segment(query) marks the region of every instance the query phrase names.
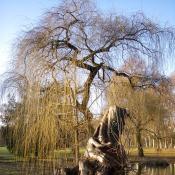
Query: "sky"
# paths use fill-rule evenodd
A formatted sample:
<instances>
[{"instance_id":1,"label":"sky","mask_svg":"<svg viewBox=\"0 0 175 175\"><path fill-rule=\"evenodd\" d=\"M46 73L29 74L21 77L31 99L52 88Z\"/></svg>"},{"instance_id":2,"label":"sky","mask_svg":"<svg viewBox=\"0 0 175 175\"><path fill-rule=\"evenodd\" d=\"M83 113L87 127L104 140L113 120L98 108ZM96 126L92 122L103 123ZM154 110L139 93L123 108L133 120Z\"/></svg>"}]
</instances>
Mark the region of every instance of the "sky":
<instances>
[{"instance_id":1,"label":"sky","mask_svg":"<svg viewBox=\"0 0 175 175\"><path fill-rule=\"evenodd\" d=\"M59 5L61 0L1 0L0 5L0 25L1 23L0 32L0 74L1 74L8 70L10 65L10 61L13 57L12 56L13 47L15 42L15 39L19 36L22 31L25 31L31 27L36 25L41 18L42 14L52 7ZM175 26L175 0L94 0L99 8L105 13L112 12L119 14L126 15L130 15L138 11L143 13L157 23L164 25Z\"/></svg>"}]
</instances>

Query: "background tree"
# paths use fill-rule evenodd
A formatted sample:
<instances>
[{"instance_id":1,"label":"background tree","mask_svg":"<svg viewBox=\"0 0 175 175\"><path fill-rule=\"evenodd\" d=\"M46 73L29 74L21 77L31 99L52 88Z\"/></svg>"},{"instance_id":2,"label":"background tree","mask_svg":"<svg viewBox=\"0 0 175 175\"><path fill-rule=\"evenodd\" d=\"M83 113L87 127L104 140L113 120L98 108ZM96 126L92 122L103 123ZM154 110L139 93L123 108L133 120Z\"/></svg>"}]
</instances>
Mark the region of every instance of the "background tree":
<instances>
[{"instance_id":1,"label":"background tree","mask_svg":"<svg viewBox=\"0 0 175 175\"><path fill-rule=\"evenodd\" d=\"M10 98L8 104L3 104L2 121L5 127L5 133L4 137L6 138L8 147L16 154L24 156L28 156L34 153L36 157L43 157L48 154L56 148L61 148L74 147L74 136L72 132L70 132L70 128L76 128L74 107L75 103L73 103L72 93L70 90L68 82L64 85L52 84L46 88L41 88L36 83L31 87L27 86L29 87L25 93L25 97L21 100L19 104L14 100ZM38 88L41 90L39 94Z\"/></svg>"},{"instance_id":2,"label":"background tree","mask_svg":"<svg viewBox=\"0 0 175 175\"><path fill-rule=\"evenodd\" d=\"M40 94L41 88L46 87L50 84L64 84L66 76L66 81L73 78L69 75L75 75L76 79L76 88L70 84L70 91L76 92L74 98L75 103L74 107L78 112L78 118L82 116L87 125L88 138L91 134L91 126L90 122L93 117L89 102L92 96L94 87L103 90L107 83L111 78L113 72L116 76L128 78L131 87L144 87L159 81L148 77L129 74L119 70L121 63L128 58L128 54L135 53L141 55L143 60L147 60L148 63L158 63L162 61L164 57L164 51L169 52L168 47L171 47L174 40L174 32L169 28L163 28L153 22L142 14L138 13L130 17L111 15L104 15L96 9L95 5L91 1L85 0L81 1L76 0L63 1L61 5L48 11L37 25L22 35L18 37L15 57L13 61L14 68L4 84L7 87L15 87L15 93L18 93L18 98L24 101L25 110L34 112L33 116L39 112L35 104L40 100L32 96ZM31 137L35 145L42 132L52 131L52 136L49 138L54 148L56 135L55 129L56 123L53 117L46 118L50 115L43 107L42 115L38 118L38 122L36 127L42 129ZM29 130L27 131L24 139L30 141L30 131L33 129L28 125ZM133 82L136 76L138 81ZM49 127L44 131L43 127ZM64 93L63 98L67 98ZM24 129L19 127L21 131ZM45 126L44 122L48 123ZM40 144L44 147L45 144ZM26 147L28 149L28 143Z\"/></svg>"},{"instance_id":3,"label":"background tree","mask_svg":"<svg viewBox=\"0 0 175 175\"><path fill-rule=\"evenodd\" d=\"M13 152L13 149L15 144L15 140L12 135L13 135L14 123L16 119L16 117L15 113L18 108L21 108L21 104L16 102L14 96L12 96L8 95L8 100L7 98L8 103L6 104L1 105L1 114L0 118L3 125L1 128L1 135L4 140L5 143L8 149Z\"/></svg>"},{"instance_id":4,"label":"background tree","mask_svg":"<svg viewBox=\"0 0 175 175\"><path fill-rule=\"evenodd\" d=\"M164 135L159 134L164 126L165 116L166 118L168 114L168 108L164 105L167 104L168 100L165 96L169 95L168 94L168 84L166 79L166 81L162 79L162 82L153 87L153 86L145 88L140 89L140 88L133 89L130 85L129 79L119 77L119 78L114 77L109 87L107 95L109 105L116 105L124 107L129 109L130 113L130 118L128 126L131 126L127 128L130 133L133 130L135 134L138 152L138 156L142 157L144 156L143 147L143 142L142 135L146 133L149 134L153 134L158 140ZM139 59L140 58L130 57L121 68L128 72L132 74L141 74L147 76L152 73L152 76L161 77L153 68L153 73L147 68L146 63ZM167 83L164 87L163 85L163 80ZM138 80L137 78L133 81L137 82ZM166 90L163 91L163 88L166 88Z\"/></svg>"}]
</instances>

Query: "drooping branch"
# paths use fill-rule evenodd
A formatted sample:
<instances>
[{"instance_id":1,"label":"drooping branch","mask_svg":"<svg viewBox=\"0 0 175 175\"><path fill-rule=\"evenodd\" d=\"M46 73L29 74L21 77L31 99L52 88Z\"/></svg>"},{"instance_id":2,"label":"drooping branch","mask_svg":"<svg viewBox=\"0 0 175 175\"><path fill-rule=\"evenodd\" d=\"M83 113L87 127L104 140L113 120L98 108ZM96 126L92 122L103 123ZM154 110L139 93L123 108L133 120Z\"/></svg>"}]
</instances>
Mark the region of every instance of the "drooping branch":
<instances>
[{"instance_id":1,"label":"drooping branch","mask_svg":"<svg viewBox=\"0 0 175 175\"><path fill-rule=\"evenodd\" d=\"M141 88L139 89L144 88L158 88L157 85L158 84L162 83L160 82L168 81L168 79L162 76L161 76L157 78L152 77L154 76L149 76L138 74L130 74L123 71L118 71L111 67L110 66L102 65L102 68L110 71L114 73L115 76L119 76L124 77L128 79L132 88L136 89ZM133 79L135 78L139 79L139 83L136 83L138 84L133 83Z\"/></svg>"}]
</instances>

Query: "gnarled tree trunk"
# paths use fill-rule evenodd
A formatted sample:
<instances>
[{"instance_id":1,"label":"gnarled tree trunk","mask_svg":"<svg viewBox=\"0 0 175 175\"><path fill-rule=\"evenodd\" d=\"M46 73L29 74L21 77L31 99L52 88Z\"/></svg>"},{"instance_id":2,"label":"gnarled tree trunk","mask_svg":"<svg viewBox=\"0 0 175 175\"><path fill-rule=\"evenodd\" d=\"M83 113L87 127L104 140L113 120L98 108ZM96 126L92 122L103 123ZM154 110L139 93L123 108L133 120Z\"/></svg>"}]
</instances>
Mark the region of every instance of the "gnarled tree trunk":
<instances>
[{"instance_id":1,"label":"gnarled tree trunk","mask_svg":"<svg viewBox=\"0 0 175 175\"><path fill-rule=\"evenodd\" d=\"M140 128L136 128L136 138L137 142L138 154L139 157L144 157L143 146L142 145L141 136L141 132Z\"/></svg>"},{"instance_id":2,"label":"gnarled tree trunk","mask_svg":"<svg viewBox=\"0 0 175 175\"><path fill-rule=\"evenodd\" d=\"M117 171L122 170L126 167L127 163L127 159L125 151L123 146L119 141L119 139L121 135L124 128L125 122L125 118L128 114L128 111L126 109L120 108L116 106L111 106L105 113L102 118L100 123L96 129L93 136L89 138L87 145L87 148L84 156L85 160L79 162L79 169L80 175L85 175L89 174L87 173L104 175L111 174L111 175Z\"/></svg>"}]
</instances>

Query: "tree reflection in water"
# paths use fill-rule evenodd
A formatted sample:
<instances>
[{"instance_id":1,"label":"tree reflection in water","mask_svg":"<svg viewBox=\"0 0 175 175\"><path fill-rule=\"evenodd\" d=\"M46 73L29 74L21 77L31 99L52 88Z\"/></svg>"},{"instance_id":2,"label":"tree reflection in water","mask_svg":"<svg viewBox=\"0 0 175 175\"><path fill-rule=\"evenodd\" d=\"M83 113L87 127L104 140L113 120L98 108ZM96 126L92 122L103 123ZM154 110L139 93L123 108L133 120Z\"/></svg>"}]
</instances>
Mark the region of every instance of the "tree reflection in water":
<instances>
[{"instance_id":1,"label":"tree reflection in water","mask_svg":"<svg viewBox=\"0 0 175 175\"><path fill-rule=\"evenodd\" d=\"M140 164L136 164L135 166L136 167L132 169L134 170L130 172L126 175L175 175L175 163L171 163L169 166L165 167L150 167L144 166Z\"/></svg>"},{"instance_id":2,"label":"tree reflection in water","mask_svg":"<svg viewBox=\"0 0 175 175\"><path fill-rule=\"evenodd\" d=\"M6 164L1 162L0 167L0 174L7 175L12 174L17 175L66 175L65 173L63 174L60 170L64 167L73 167L74 165L72 160L69 161L69 160L66 161L62 159L58 159L56 160L49 160L51 161L45 160L34 160L22 162L21 161L17 161L12 163L8 163L8 170L7 167L7 162ZM117 172L117 174L115 175L175 175L175 163L171 163L168 167L164 168L160 167L146 167L137 163L133 165L132 166L128 172Z\"/></svg>"}]
</instances>

